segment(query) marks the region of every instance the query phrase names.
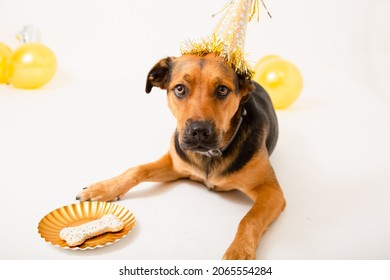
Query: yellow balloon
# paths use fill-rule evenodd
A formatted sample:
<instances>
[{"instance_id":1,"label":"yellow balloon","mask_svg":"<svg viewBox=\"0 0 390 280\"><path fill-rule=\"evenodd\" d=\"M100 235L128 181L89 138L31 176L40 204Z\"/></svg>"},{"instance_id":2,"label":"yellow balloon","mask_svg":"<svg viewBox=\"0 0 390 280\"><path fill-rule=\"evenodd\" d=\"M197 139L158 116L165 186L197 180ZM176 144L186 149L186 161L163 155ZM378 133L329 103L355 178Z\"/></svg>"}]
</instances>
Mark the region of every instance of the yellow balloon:
<instances>
[{"instance_id":1,"label":"yellow balloon","mask_svg":"<svg viewBox=\"0 0 390 280\"><path fill-rule=\"evenodd\" d=\"M275 109L282 109L287 107L293 103L301 94L303 86L303 78L298 68L292 63L284 59L276 57L271 57L273 58L265 59L262 63L258 63L255 70L254 80L264 87L270 96Z\"/></svg>"},{"instance_id":2,"label":"yellow balloon","mask_svg":"<svg viewBox=\"0 0 390 280\"><path fill-rule=\"evenodd\" d=\"M12 50L6 45L2 43L0 43L0 84L3 83L7 83L7 76L8 62L11 56L12 52Z\"/></svg>"},{"instance_id":3,"label":"yellow balloon","mask_svg":"<svg viewBox=\"0 0 390 280\"><path fill-rule=\"evenodd\" d=\"M51 80L56 72L57 64L56 58L53 52L47 47L39 43L25 43L16 49L12 54L8 70L8 82L18 88L31 89L39 88Z\"/></svg>"}]
</instances>

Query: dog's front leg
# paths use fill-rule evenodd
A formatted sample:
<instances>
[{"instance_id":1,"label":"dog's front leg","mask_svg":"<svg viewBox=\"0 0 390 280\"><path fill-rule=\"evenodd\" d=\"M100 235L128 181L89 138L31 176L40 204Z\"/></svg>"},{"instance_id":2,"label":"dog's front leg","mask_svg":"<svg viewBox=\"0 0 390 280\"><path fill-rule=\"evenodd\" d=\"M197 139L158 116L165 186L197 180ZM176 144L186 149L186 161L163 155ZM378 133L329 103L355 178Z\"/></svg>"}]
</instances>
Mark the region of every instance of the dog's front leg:
<instances>
[{"instance_id":1,"label":"dog's front leg","mask_svg":"<svg viewBox=\"0 0 390 280\"><path fill-rule=\"evenodd\" d=\"M122 174L113 178L94 184L82 190L75 199L82 201L111 201L120 199L124 195L132 188L138 184L145 181L156 182L165 182L177 180L182 177L181 175L174 170L170 154L168 153L155 162L141 165L131 168Z\"/></svg>"},{"instance_id":2,"label":"dog's front leg","mask_svg":"<svg viewBox=\"0 0 390 280\"><path fill-rule=\"evenodd\" d=\"M262 235L267 229L270 224L276 219L283 210L285 206L285 201L284 196L275 178L270 182L261 185L248 191L243 191L254 200L253 206L240 222L235 238L223 257L223 259L256 259L256 250L260 239Z\"/></svg>"}]
</instances>

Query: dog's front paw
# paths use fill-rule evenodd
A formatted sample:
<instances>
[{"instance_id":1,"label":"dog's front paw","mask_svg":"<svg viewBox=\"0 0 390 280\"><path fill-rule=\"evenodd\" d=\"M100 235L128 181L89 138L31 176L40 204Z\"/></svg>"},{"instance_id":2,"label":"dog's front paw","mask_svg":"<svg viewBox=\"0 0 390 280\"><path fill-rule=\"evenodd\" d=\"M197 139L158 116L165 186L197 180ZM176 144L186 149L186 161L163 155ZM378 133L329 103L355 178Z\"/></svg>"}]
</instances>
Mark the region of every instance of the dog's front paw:
<instances>
[{"instance_id":1,"label":"dog's front paw","mask_svg":"<svg viewBox=\"0 0 390 280\"><path fill-rule=\"evenodd\" d=\"M223 260L255 260L256 258L256 250L252 248L249 246L236 246L232 244L227 250L223 256Z\"/></svg>"},{"instance_id":2,"label":"dog's front paw","mask_svg":"<svg viewBox=\"0 0 390 280\"><path fill-rule=\"evenodd\" d=\"M83 201L114 201L118 200L126 193L120 185L116 181L111 179L97 183L85 188L77 195L76 200Z\"/></svg>"}]
</instances>

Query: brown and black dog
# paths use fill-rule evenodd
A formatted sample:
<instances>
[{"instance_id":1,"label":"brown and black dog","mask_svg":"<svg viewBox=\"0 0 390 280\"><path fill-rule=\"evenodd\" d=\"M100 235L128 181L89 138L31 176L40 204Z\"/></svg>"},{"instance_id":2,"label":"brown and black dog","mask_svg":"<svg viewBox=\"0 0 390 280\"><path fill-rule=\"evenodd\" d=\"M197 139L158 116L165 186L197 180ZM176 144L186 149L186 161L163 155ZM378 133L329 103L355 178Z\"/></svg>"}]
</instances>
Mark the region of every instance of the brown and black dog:
<instances>
[{"instance_id":1,"label":"brown and black dog","mask_svg":"<svg viewBox=\"0 0 390 280\"><path fill-rule=\"evenodd\" d=\"M240 222L235 238L223 256L224 259L255 259L257 246L262 235L268 227L279 215L285 206L285 199L269 160L269 156L275 147L278 136L278 127L276 115L269 96L260 85L238 74L220 57L213 54L209 54L202 57L193 55L184 55L178 58L170 57L161 60L152 68L147 77L146 92L150 92L154 86L166 89L169 107L177 121L177 128L172 137L169 152L156 161L131 168L119 176L95 184L83 190L76 198L81 201L110 201L119 199L137 184L147 181L158 182L166 182L186 178L203 183L209 188L217 191L240 190L253 200L253 206Z\"/></svg>"}]
</instances>

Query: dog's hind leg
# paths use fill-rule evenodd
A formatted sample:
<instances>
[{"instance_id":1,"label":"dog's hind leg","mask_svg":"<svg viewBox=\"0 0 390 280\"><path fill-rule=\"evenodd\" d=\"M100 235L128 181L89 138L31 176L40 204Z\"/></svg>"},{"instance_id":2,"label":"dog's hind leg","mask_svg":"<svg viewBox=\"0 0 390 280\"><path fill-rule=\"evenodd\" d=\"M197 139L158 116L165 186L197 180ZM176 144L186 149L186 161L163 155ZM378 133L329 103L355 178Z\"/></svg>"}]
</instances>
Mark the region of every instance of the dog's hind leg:
<instances>
[{"instance_id":1,"label":"dog's hind leg","mask_svg":"<svg viewBox=\"0 0 390 280\"><path fill-rule=\"evenodd\" d=\"M156 161L131 168L122 174L113 178L100 182L94 184L84 189L77 195L76 199L82 201L112 201L120 199L124 195L132 188L138 184L145 181L154 182L167 182L176 180L183 177L183 176L174 170L170 154L168 153Z\"/></svg>"}]
</instances>

